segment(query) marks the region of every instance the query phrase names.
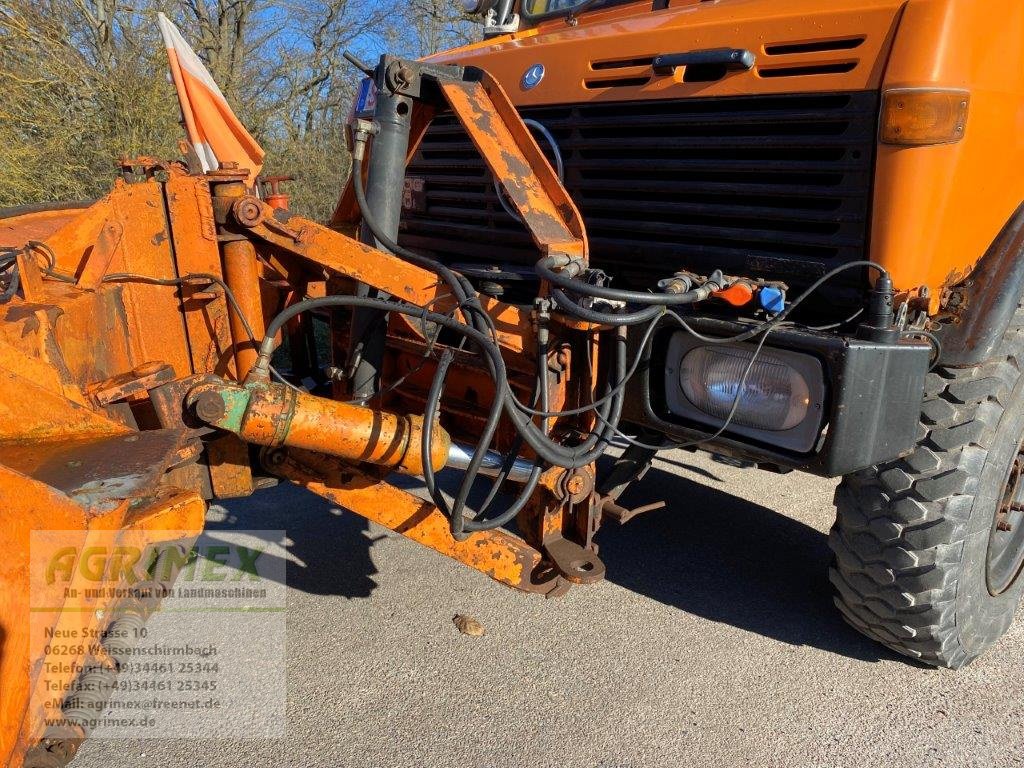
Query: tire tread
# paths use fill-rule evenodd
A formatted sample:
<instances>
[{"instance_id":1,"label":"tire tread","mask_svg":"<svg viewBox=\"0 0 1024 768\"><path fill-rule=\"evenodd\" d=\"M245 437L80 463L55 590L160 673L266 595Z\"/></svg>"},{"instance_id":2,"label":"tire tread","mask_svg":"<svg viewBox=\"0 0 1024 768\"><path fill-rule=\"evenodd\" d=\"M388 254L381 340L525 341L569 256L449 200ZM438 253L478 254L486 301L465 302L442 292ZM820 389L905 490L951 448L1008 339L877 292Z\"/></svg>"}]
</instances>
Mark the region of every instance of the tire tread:
<instances>
[{"instance_id":1,"label":"tire tread","mask_svg":"<svg viewBox=\"0 0 1024 768\"><path fill-rule=\"evenodd\" d=\"M1019 309L1002 342L997 361L966 369L940 367L928 375L921 421L922 439L916 451L903 458L846 477L836 490L837 518L828 538L835 559L829 573L836 605L849 625L901 654L935 666L960 668L980 653L965 648L960 639L956 610L960 568L963 562L978 477L997 436L999 423L1021 376L1020 360L1024 359L1024 309ZM979 627L985 646L996 641L1012 622L1012 613Z\"/></svg>"}]
</instances>

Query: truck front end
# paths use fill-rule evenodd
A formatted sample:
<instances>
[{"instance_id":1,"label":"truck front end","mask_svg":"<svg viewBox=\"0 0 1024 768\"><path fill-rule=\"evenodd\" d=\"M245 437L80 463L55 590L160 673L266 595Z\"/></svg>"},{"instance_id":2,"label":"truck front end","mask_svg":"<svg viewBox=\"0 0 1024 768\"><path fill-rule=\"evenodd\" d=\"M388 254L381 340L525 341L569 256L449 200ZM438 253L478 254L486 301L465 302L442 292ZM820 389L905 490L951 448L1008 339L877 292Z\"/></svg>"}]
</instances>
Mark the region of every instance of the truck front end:
<instances>
[{"instance_id":1,"label":"truck front end","mask_svg":"<svg viewBox=\"0 0 1024 768\"><path fill-rule=\"evenodd\" d=\"M770 467L799 468L831 476L844 475L909 452L916 443L925 376L943 341L945 359L971 362L986 344L981 330L965 328L956 306L965 301L965 286L1024 198L1016 169L1022 158L1021 140L1007 132L1024 87L993 49L1016 51L1015 22L994 30L991 16L1020 17L1020 9L954 0L658 0L642 2L537 2L518 7L484 2L475 8L516 29L431 60L483 68L501 81L582 213L590 242L591 266L606 273L615 288L646 292L678 274L740 278L753 290L729 290L694 311L674 313L651 333L635 327L630 336L645 361L629 384L626 415L635 435L705 448ZM401 243L459 268L482 292L514 303L537 294L534 245L458 122L441 114L429 128L408 168ZM892 280L897 334L874 332L867 317L879 268ZM770 318L801 298L764 343L721 344ZM1005 162L992 162L996 145Z\"/></svg>"}]
</instances>

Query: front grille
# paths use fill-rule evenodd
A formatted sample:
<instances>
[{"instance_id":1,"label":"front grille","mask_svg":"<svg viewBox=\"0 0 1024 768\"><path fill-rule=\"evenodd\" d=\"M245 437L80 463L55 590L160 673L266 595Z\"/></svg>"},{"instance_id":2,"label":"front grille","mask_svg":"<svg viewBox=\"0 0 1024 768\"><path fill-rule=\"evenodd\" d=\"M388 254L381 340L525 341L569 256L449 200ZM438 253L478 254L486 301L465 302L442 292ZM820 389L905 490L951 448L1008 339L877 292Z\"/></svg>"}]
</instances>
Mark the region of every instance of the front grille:
<instances>
[{"instance_id":1,"label":"front grille","mask_svg":"<svg viewBox=\"0 0 1024 768\"><path fill-rule=\"evenodd\" d=\"M646 287L680 269L780 279L798 289L837 265L865 258L879 97L873 92L717 98L525 109L522 116L542 122L557 140L565 162L565 184L581 211L590 237L592 264L612 274L619 287ZM531 266L538 254L523 226L503 211L487 168L452 115L436 118L408 170L409 177L425 180L418 210L404 211L402 243L430 252L450 263L492 265L507 269ZM838 282L851 300L864 275L851 273Z\"/></svg>"}]
</instances>

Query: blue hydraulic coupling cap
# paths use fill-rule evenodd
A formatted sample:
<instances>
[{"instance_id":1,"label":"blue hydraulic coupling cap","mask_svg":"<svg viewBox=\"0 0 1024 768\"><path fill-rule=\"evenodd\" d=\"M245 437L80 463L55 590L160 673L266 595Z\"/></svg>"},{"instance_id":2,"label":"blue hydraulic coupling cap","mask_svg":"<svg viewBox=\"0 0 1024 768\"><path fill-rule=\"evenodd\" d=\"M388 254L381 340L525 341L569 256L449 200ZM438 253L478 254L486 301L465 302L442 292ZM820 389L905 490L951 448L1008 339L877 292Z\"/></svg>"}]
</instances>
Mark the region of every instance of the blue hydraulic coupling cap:
<instances>
[{"instance_id":1,"label":"blue hydraulic coupling cap","mask_svg":"<svg viewBox=\"0 0 1024 768\"><path fill-rule=\"evenodd\" d=\"M785 309L786 303L786 292L781 288L773 286L765 286L759 292L759 298L762 309L775 314L781 313Z\"/></svg>"}]
</instances>

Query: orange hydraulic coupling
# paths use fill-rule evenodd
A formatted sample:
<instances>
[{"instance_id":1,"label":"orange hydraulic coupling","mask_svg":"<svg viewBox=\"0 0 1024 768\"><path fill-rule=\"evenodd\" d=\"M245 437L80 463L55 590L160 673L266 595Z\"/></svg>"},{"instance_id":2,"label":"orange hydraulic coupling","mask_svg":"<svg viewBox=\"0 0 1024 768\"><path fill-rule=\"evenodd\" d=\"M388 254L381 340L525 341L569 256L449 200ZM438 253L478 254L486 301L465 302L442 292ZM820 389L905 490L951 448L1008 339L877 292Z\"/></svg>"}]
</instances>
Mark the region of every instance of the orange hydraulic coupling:
<instances>
[{"instance_id":1,"label":"orange hydraulic coupling","mask_svg":"<svg viewBox=\"0 0 1024 768\"><path fill-rule=\"evenodd\" d=\"M423 417L416 415L399 415L313 396L280 384L257 381L242 386L226 383L200 384L189 393L188 401L199 418L210 425L235 433L248 443L270 447L285 446L309 450L356 462L367 462L414 475L422 475ZM447 431L435 424L432 435L431 462L433 470L438 471L447 464L451 441Z\"/></svg>"}]
</instances>

